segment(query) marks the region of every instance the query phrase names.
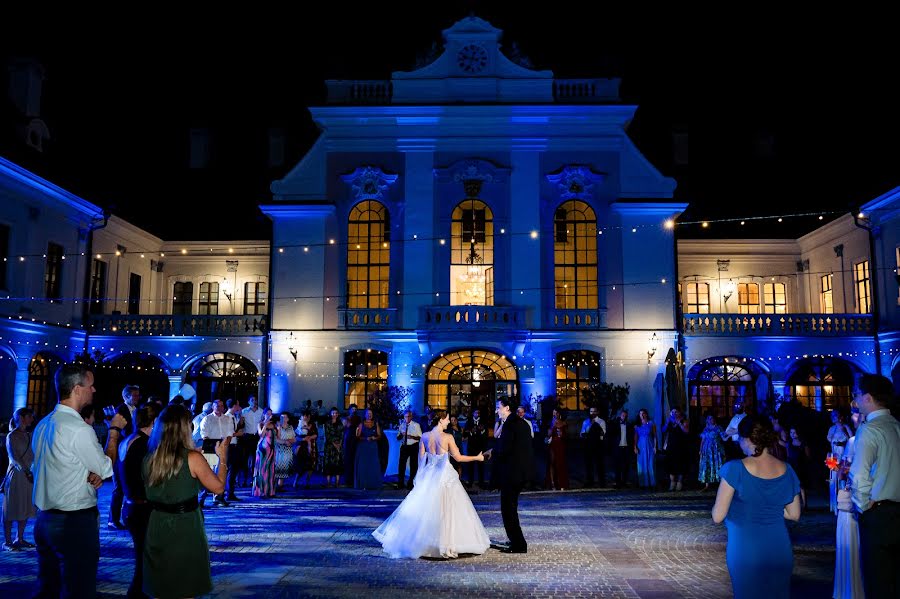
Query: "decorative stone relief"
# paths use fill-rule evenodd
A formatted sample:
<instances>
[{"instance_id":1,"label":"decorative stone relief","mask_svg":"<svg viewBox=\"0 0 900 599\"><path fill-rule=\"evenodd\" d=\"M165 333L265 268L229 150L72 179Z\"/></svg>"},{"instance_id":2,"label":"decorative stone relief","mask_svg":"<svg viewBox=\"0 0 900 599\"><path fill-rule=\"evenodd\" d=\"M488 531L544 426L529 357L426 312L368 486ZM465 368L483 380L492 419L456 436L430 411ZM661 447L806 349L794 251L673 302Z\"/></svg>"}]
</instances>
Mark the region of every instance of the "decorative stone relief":
<instances>
[{"instance_id":1,"label":"decorative stone relief","mask_svg":"<svg viewBox=\"0 0 900 599\"><path fill-rule=\"evenodd\" d=\"M558 187L560 198L564 200L573 199L579 199L588 200L593 198L595 186L604 180L606 174L593 172L588 166L565 166L560 172L547 175L547 179Z\"/></svg>"},{"instance_id":2,"label":"decorative stone relief","mask_svg":"<svg viewBox=\"0 0 900 599\"><path fill-rule=\"evenodd\" d=\"M350 174L341 175L342 180L351 186L352 192L356 201L369 200L382 200L384 194L390 185L396 182L398 175L392 175L384 173L380 168L372 166L365 166L358 168Z\"/></svg>"}]
</instances>

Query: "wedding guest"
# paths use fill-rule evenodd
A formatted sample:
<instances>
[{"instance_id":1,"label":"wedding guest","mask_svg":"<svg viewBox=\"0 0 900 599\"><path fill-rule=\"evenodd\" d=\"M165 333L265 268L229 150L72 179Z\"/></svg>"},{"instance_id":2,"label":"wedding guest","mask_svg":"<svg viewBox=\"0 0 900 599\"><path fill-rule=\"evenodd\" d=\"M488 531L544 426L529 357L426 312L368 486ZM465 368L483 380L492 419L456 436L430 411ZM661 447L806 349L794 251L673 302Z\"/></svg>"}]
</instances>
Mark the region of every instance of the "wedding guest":
<instances>
[{"instance_id":1,"label":"wedding guest","mask_svg":"<svg viewBox=\"0 0 900 599\"><path fill-rule=\"evenodd\" d=\"M643 489L655 489L656 485L655 468L655 463L657 440L656 425L650 420L648 410L640 409L638 423L634 429L634 452L637 457L637 464L638 486Z\"/></svg>"},{"instance_id":2,"label":"wedding guest","mask_svg":"<svg viewBox=\"0 0 900 599\"><path fill-rule=\"evenodd\" d=\"M566 459L567 437L568 433L567 410L563 408L556 408L553 412L551 424L547 434L548 456L544 487L564 491L569 488L568 465Z\"/></svg>"},{"instance_id":3,"label":"wedding guest","mask_svg":"<svg viewBox=\"0 0 900 599\"><path fill-rule=\"evenodd\" d=\"M788 599L790 595L790 582L793 563L792 547L784 519L798 520L801 512L799 480L791 467L770 454L768 450L776 439L769 419L748 415L738 424L739 444L746 457L742 460L730 460L720 469L721 481L712 514L713 521L718 524L725 521L728 533L726 560L735 599Z\"/></svg>"},{"instance_id":4,"label":"wedding guest","mask_svg":"<svg viewBox=\"0 0 900 599\"><path fill-rule=\"evenodd\" d=\"M666 455L666 464L670 481L669 491L681 491L683 487L683 477L688 467L690 447L689 449L688 424L687 419L683 417L679 409L673 408L670 412L670 416L664 428L663 434L665 440L664 444Z\"/></svg>"},{"instance_id":5,"label":"wedding guest","mask_svg":"<svg viewBox=\"0 0 900 599\"><path fill-rule=\"evenodd\" d=\"M149 518L144 551L144 592L152 597L192 597L209 593L212 589L208 543L202 513L199 509L198 495L201 485L217 496L224 494L230 439L228 435L215 443L215 450L220 466L214 474L203 454L192 447L190 412L182 406L172 405L162 410L152 430L148 443L148 453L143 464L143 476L147 498L153 508Z\"/></svg>"},{"instance_id":6,"label":"wedding guest","mask_svg":"<svg viewBox=\"0 0 900 599\"><path fill-rule=\"evenodd\" d=\"M343 454L345 479L348 486L355 483L355 470L356 452L358 444L356 433L361 421L360 415L357 412L355 404L351 404L349 408L347 417L344 420Z\"/></svg>"},{"instance_id":7,"label":"wedding guest","mask_svg":"<svg viewBox=\"0 0 900 599\"><path fill-rule=\"evenodd\" d=\"M860 554L866 596L872 598L900 597L900 423L892 416L889 408L893 397L893 384L887 377L867 374L860 376L854 396L865 421L857 432L851 469L852 489L852 500L859 514Z\"/></svg>"},{"instance_id":8,"label":"wedding guest","mask_svg":"<svg viewBox=\"0 0 900 599\"><path fill-rule=\"evenodd\" d=\"M397 488L405 488L412 490L418 466L419 442L422 436L422 431L420 425L412 419L414 415L412 410L407 410L402 421L400 422L396 438L400 443L398 471L398 481ZM404 484L407 467L409 463L409 477L408 482Z\"/></svg>"},{"instance_id":9,"label":"wedding guest","mask_svg":"<svg viewBox=\"0 0 900 599\"><path fill-rule=\"evenodd\" d=\"M844 421L844 417L836 408L831 414L832 425L827 434L827 439L830 445L830 450L833 458L839 461L842 459L846 445L851 435L851 433ZM829 477L829 491L830 507L831 511L836 513L837 507L837 500L838 472L831 469Z\"/></svg>"},{"instance_id":10,"label":"wedding guest","mask_svg":"<svg viewBox=\"0 0 900 599\"><path fill-rule=\"evenodd\" d=\"M123 416L126 422L121 434L123 438L132 435L135 431L136 412L140 403L140 388L136 385L126 385L121 392L123 403L118 406L117 413ZM113 480L114 484L113 492L110 501L107 527L113 529L126 529L125 525L121 521L121 515L124 496L122 482L114 470Z\"/></svg>"},{"instance_id":11,"label":"wedding guest","mask_svg":"<svg viewBox=\"0 0 900 599\"><path fill-rule=\"evenodd\" d=\"M788 457L787 446L789 442L789 437L786 431L783 429L777 416L773 415L770 418L774 430L776 434L776 440L772 447L770 450L773 456L783 461L787 461Z\"/></svg>"},{"instance_id":12,"label":"wedding guest","mask_svg":"<svg viewBox=\"0 0 900 599\"><path fill-rule=\"evenodd\" d=\"M734 414L725 430L726 442L725 446L726 450L726 457L728 460L735 459L739 459L743 457L739 444L739 440L738 427L740 422L747 414L745 413L743 399L738 398L734 401L733 408Z\"/></svg>"},{"instance_id":13,"label":"wedding guest","mask_svg":"<svg viewBox=\"0 0 900 599\"><path fill-rule=\"evenodd\" d=\"M866 599L861 573L859 547L859 530L852 502L852 492L848 478L853 459L856 438L852 431L858 427L860 418L859 408L851 404L851 425L847 427L852 433L845 446L838 469L834 471L837 475L837 489L836 493L837 515L835 547L835 563L833 599Z\"/></svg>"},{"instance_id":14,"label":"wedding guest","mask_svg":"<svg viewBox=\"0 0 900 599\"><path fill-rule=\"evenodd\" d=\"M234 426L230 445L229 446L229 455L228 459L229 469L227 476L228 483L227 488L226 500L230 502L238 502L242 500L236 496L237 478L242 465L245 461L242 451L243 447L240 442L244 435L245 423L243 419L241 406L239 400L230 398L227 402L228 413L232 418L234 422Z\"/></svg>"},{"instance_id":15,"label":"wedding guest","mask_svg":"<svg viewBox=\"0 0 900 599\"><path fill-rule=\"evenodd\" d=\"M718 483L720 479L720 470L725 461L725 453L722 438L723 431L716 422L713 414L708 412L706 416L706 425L700 436L701 440L699 471L698 481L705 484L702 491L708 490L710 483Z\"/></svg>"},{"instance_id":16,"label":"wedding guest","mask_svg":"<svg viewBox=\"0 0 900 599\"><path fill-rule=\"evenodd\" d=\"M463 438L467 441L466 454L470 456L474 456L487 450L488 448L488 431L487 424L482 417L480 409L477 408L472 411L472 416L467 422L463 432ZM480 489L485 488L485 467L483 461L472 461L468 468L469 485L473 485L476 481L475 476L477 468L477 482Z\"/></svg>"},{"instance_id":17,"label":"wedding guest","mask_svg":"<svg viewBox=\"0 0 900 599\"><path fill-rule=\"evenodd\" d=\"M584 441L585 445L584 459L585 463L585 483L587 487L593 487L595 470L599 487L604 487L606 483L604 440L606 433L606 422L601 418L597 407L590 407L589 415L582 424L581 437Z\"/></svg>"},{"instance_id":18,"label":"wedding guest","mask_svg":"<svg viewBox=\"0 0 900 599\"><path fill-rule=\"evenodd\" d=\"M619 414L617 419L610 424L608 437L609 443L613 450L613 458L615 470L615 487L620 488L627 486L634 445L634 426L628 422L629 412L623 409Z\"/></svg>"},{"instance_id":19,"label":"wedding guest","mask_svg":"<svg viewBox=\"0 0 900 599\"><path fill-rule=\"evenodd\" d=\"M34 480L32 469L34 455L31 445L31 433L29 429L34 421L33 411L28 408L17 408L9 424L9 432L6 437L6 447L9 463L6 475L2 482L2 513L4 532L3 550L10 551L36 547L25 539L27 520L35 517L36 511L32 499ZM12 525L14 521L17 526L17 536L14 542L12 538Z\"/></svg>"},{"instance_id":20,"label":"wedding guest","mask_svg":"<svg viewBox=\"0 0 900 599\"><path fill-rule=\"evenodd\" d=\"M801 507L805 510L807 506L806 495L806 491L809 487L809 467L810 451L808 446L802 438L796 428L791 428L789 434L789 441L787 447L788 462L798 477L800 484Z\"/></svg>"},{"instance_id":21,"label":"wedding guest","mask_svg":"<svg viewBox=\"0 0 900 599\"><path fill-rule=\"evenodd\" d=\"M94 401L94 373L82 363L63 364L54 376L60 403L36 425L32 438L34 483L33 500L38 512L34 532L38 555L38 577L41 597L94 597L96 593L96 580L100 551L97 490L113 473L113 464L118 456L119 437L126 420L118 413L111 418L105 452L98 444L93 430L81 417L80 410Z\"/></svg>"},{"instance_id":22,"label":"wedding guest","mask_svg":"<svg viewBox=\"0 0 900 599\"><path fill-rule=\"evenodd\" d=\"M258 434L259 426L263 413L263 409L258 406L258 399L254 396L248 397L248 406L242 410L242 415L244 422L244 434L239 440L239 444L242 448L242 462L239 466L241 471L239 474L243 480L244 486L249 486L255 465L256 451L260 438Z\"/></svg>"},{"instance_id":23,"label":"wedding guest","mask_svg":"<svg viewBox=\"0 0 900 599\"><path fill-rule=\"evenodd\" d=\"M318 431L314 420L310 412L304 411L295 431L297 441L294 454L296 474L294 478L293 487L296 487L298 479L305 475L305 487L309 487L311 474L316 468L318 457Z\"/></svg>"},{"instance_id":24,"label":"wedding guest","mask_svg":"<svg viewBox=\"0 0 900 599\"><path fill-rule=\"evenodd\" d=\"M276 440L275 473L275 477L278 490L282 489L284 480L293 474L294 463L293 446L296 438L296 434L290 422L290 416L286 411L280 415L280 420L278 426L278 435Z\"/></svg>"},{"instance_id":25,"label":"wedding guest","mask_svg":"<svg viewBox=\"0 0 900 599\"><path fill-rule=\"evenodd\" d=\"M137 410L135 417L136 432L123 441L119 449L119 457L115 466L122 484L124 497L122 515L124 523L132 537L135 561L133 577L126 596L130 598L144 598L143 587L143 554L148 524L152 507L147 501L142 472L144 459L147 455L149 436L159 412L158 404L152 402L148 402Z\"/></svg>"},{"instance_id":26,"label":"wedding guest","mask_svg":"<svg viewBox=\"0 0 900 599\"><path fill-rule=\"evenodd\" d=\"M326 487L330 487L333 480L335 488L340 486L340 481L343 470L342 439L344 426L340 418L340 414L337 408L333 407L330 411L330 416L328 421L324 425L324 430L325 438L323 472L326 479Z\"/></svg>"},{"instance_id":27,"label":"wedding guest","mask_svg":"<svg viewBox=\"0 0 900 599\"><path fill-rule=\"evenodd\" d=\"M235 423L231 414L225 412L225 403L221 400L214 400L213 405L213 411L202 419L200 427L201 436L203 440L202 447L202 452L211 466L217 470L226 467L227 459L224 463L217 458L218 454L215 448L219 441L225 438L229 438L229 443L235 432L234 429ZM214 504L228 507L229 503L224 493L214 496ZM204 489L200 501L202 505L205 501L208 492Z\"/></svg>"},{"instance_id":28,"label":"wedding guest","mask_svg":"<svg viewBox=\"0 0 900 599\"><path fill-rule=\"evenodd\" d=\"M356 433L358 444L356 451L354 470L355 475L354 487L358 489L382 489L382 474L379 459L377 443L382 434L380 425L375 421L373 409L366 409L365 418L357 428Z\"/></svg>"},{"instance_id":29,"label":"wedding guest","mask_svg":"<svg viewBox=\"0 0 900 599\"><path fill-rule=\"evenodd\" d=\"M278 432L273 416L272 410L267 408L263 413L257 431L260 440L257 445L256 452L252 492L254 496L266 498L274 497L276 492L275 473L275 449Z\"/></svg>"}]
</instances>

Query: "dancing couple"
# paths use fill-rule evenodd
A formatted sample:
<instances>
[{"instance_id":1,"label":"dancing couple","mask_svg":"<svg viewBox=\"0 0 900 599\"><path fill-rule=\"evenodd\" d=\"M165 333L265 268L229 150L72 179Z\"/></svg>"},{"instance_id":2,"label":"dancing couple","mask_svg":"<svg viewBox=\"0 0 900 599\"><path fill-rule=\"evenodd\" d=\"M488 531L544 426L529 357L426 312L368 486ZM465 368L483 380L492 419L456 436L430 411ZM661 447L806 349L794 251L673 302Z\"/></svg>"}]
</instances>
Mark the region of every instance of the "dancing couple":
<instances>
[{"instance_id":1,"label":"dancing couple","mask_svg":"<svg viewBox=\"0 0 900 599\"><path fill-rule=\"evenodd\" d=\"M451 419L444 409L433 412L430 431L422 435L419 452L419 466L413 489L396 509L372 534L391 558L455 558L462 554L484 554L490 546L504 553L527 553L527 545L520 526L518 512L518 499L532 471L532 439L530 425L514 413L509 398L500 398L495 405L499 423L497 444L495 448L474 456L462 456L451 434L444 432ZM449 456L459 462L494 460L500 486L501 512L509 543L492 543L456 471L450 463Z\"/></svg>"}]
</instances>

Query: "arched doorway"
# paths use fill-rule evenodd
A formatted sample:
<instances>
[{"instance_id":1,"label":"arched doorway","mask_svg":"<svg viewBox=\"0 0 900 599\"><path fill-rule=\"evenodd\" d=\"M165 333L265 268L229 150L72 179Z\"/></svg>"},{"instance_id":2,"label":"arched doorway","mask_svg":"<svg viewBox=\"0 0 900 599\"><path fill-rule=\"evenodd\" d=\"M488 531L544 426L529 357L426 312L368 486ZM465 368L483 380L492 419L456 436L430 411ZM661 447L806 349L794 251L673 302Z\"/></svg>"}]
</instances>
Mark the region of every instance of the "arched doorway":
<instances>
[{"instance_id":1,"label":"arched doorway","mask_svg":"<svg viewBox=\"0 0 900 599\"><path fill-rule=\"evenodd\" d=\"M29 373L26 406L33 411L35 417L39 419L53 410L58 400L54 379L55 374L62 362L61 358L49 352L39 352L32 359L29 365Z\"/></svg>"},{"instance_id":2,"label":"arched doorway","mask_svg":"<svg viewBox=\"0 0 900 599\"><path fill-rule=\"evenodd\" d=\"M700 423L707 412L712 413L718 421L725 422L734 415L734 404L740 402L746 411L752 411L757 408L758 399L762 400L766 398L757 398L756 385L757 378L762 374L762 369L751 359L735 356L726 356L707 359L696 365L689 371L689 401L691 422Z\"/></svg>"},{"instance_id":3,"label":"arched doorway","mask_svg":"<svg viewBox=\"0 0 900 599\"><path fill-rule=\"evenodd\" d=\"M95 385L94 406L103 406L111 405L116 406L122 403L122 391L126 385L137 385L140 389L142 402L154 397L167 404L169 398L169 385L166 364L157 356L153 354L128 351L98 365L95 375Z\"/></svg>"},{"instance_id":4,"label":"arched doorway","mask_svg":"<svg viewBox=\"0 0 900 599\"><path fill-rule=\"evenodd\" d=\"M228 353L214 353L198 357L187 367L184 382L196 388L198 404L218 399L225 401L229 399L238 399L243 406L250 396L258 396L258 370L251 360L238 354Z\"/></svg>"},{"instance_id":5,"label":"arched doorway","mask_svg":"<svg viewBox=\"0 0 900 599\"><path fill-rule=\"evenodd\" d=\"M433 408L449 410L451 414L468 413L476 406L480 409L483 417L491 418L496 400L500 396L518 397L517 372L515 366L506 356L483 350L465 350L443 354L432 362L428 369L427 380L427 404Z\"/></svg>"},{"instance_id":6,"label":"arched doorway","mask_svg":"<svg viewBox=\"0 0 900 599\"><path fill-rule=\"evenodd\" d=\"M821 357L804 359L797 362L792 373L788 378L788 387L792 398L803 406L818 411L830 411L836 408L848 408L852 399L852 390L855 378L854 368L850 363L836 358Z\"/></svg>"}]
</instances>

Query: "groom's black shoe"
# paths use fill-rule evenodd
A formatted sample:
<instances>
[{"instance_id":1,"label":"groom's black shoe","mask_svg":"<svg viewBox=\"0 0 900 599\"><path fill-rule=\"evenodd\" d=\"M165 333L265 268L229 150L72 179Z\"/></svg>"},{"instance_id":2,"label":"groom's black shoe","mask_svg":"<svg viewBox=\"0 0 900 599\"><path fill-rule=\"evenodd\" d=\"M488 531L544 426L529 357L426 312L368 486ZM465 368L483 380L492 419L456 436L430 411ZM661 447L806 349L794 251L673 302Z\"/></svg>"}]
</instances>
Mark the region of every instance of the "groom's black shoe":
<instances>
[{"instance_id":1,"label":"groom's black shoe","mask_svg":"<svg viewBox=\"0 0 900 599\"><path fill-rule=\"evenodd\" d=\"M489 546L494 549L502 551L509 548L509 543L507 542L496 542L492 541Z\"/></svg>"},{"instance_id":2,"label":"groom's black shoe","mask_svg":"<svg viewBox=\"0 0 900 599\"><path fill-rule=\"evenodd\" d=\"M500 553L508 553L523 554L527 553L527 548L520 548L507 547L500 549Z\"/></svg>"}]
</instances>

